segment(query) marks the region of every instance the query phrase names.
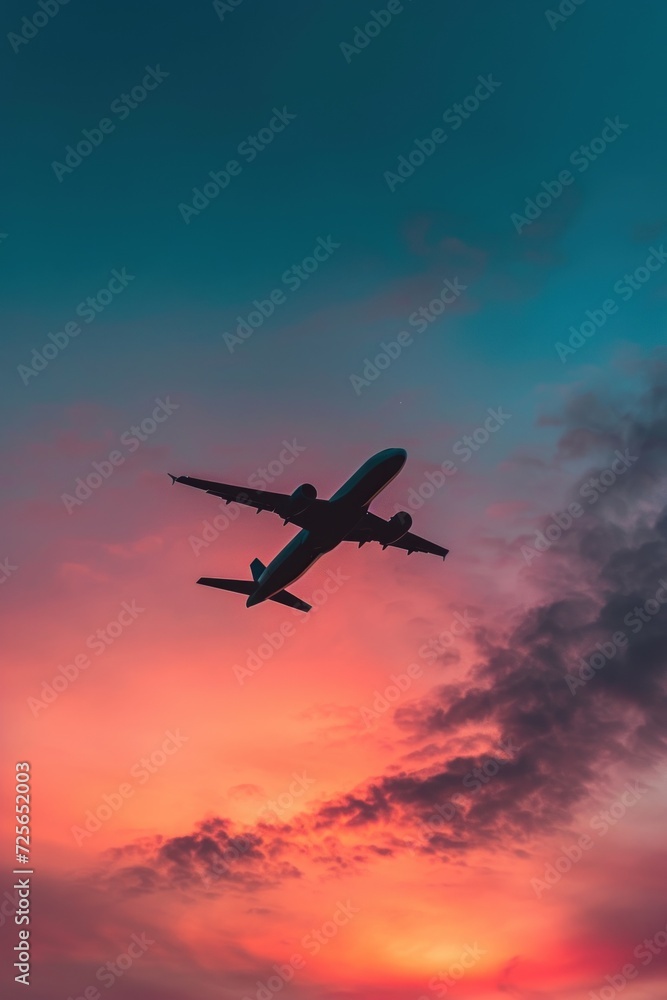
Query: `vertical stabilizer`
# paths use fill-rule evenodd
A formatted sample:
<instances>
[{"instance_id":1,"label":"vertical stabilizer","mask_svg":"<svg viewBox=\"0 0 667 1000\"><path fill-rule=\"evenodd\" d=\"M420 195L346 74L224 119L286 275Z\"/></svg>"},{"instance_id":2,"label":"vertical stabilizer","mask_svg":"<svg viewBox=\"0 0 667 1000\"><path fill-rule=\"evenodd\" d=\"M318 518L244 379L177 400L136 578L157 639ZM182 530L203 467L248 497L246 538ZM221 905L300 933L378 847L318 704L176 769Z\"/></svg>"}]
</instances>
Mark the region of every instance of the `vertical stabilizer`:
<instances>
[{"instance_id":1,"label":"vertical stabilizer","mask_svg":"<svg viewBox=\"0 0 667 1000\"><path fill-rule=\"evenodd\" d=\"M265 569L265 565L257 558L255 558L250 565L251 573L254 581L257 581Z\"/></svg>"}]
</instances>

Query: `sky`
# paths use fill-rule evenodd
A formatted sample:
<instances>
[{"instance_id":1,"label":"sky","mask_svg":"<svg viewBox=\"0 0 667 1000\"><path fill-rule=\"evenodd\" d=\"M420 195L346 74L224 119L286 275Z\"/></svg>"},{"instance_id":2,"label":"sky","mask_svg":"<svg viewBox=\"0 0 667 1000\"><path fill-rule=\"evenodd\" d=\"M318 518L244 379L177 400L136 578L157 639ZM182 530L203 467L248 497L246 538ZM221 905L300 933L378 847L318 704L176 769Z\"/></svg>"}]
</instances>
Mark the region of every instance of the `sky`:
<instances>
[{"instance_id":1,"label":"sky","mask_svg":"<svg viewBox=\"0 0 667 1000\"><path fill-rule=\"evenodd\" d=\"M4 138L0 248L3 289L1 594L5 639L0 957L4 996L26 995L13 963L29 929L30 995L40 1000L273 1000L496 1000L656 1000L667 991L667 913L660 873L665 871L665 642L667 638L667 356L664 345L667 280L663 47L667 10L655 0L632 9L616 0L553 4L394 0L376 5L228 0L190 5L7 0L2 10ZM193 585L201 575L248 579L253 558L268 562L296 532L276 519L169 483L168 472L289 493L307 482L328 498L372 453L405 447L408 463L372 506L383 518L406 509L417 533L451 549L447 559L344 544L321 559L292 589L315 607L308 616L268 602L247 610L239 596ZM30 764L30 875L13 875L15 764ZM29 878L29 923L14 922L22 877Z\"/></svg>"}]
</instances>

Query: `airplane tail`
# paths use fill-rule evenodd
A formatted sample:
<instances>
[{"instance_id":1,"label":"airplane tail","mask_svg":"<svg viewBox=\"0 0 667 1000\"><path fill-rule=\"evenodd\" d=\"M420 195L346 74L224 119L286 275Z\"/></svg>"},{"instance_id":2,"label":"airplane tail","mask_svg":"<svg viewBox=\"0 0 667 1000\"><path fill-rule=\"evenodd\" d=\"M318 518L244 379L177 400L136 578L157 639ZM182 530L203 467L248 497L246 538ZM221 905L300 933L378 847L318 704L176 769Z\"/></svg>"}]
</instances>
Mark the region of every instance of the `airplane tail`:
<instances>
[{"instance_id":1,"label":"airplane tail","mask_svg":"<svg viewBox=\"0 0 667 1000\"><path fill-rule=\"evenodd\" d=\"M251 563L251 571L253 579L249 581L217 578L200 578L196 583L250 596L255 591L257 581L266 567L258 558ZM305 612L310 611L312 606L285 590L281 590L268 599L281 604Z\"/></svg>"},{"instance_id":2,"label":"airplane tail","mask_svg":"<svg viewBox=\"0 0 667 1000\"><path fill-rule=\"evenodd\" d=\"M257 581L263 572L266 567L258 558L255 558L250 565L251 572L253 579L253 581Z\"/></svg>"}]
</instances>

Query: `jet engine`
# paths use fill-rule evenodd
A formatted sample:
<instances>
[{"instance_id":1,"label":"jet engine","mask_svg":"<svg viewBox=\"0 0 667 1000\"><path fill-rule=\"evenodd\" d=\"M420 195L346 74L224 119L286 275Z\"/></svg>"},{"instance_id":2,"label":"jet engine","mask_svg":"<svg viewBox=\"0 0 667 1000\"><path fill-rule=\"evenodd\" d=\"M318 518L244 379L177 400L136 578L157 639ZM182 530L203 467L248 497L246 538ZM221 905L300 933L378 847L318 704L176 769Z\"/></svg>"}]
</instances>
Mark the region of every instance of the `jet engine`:
<instances>
[{"instance_id":1,"label":"jet engine","mask_svg":"<svg viewBox=\"0 0 667 1000\"><path fill-rule=\"evenodd\" d=\"M404 511L400 511L390 518L383 530L381 539L382 544L386 545L394 543L400 540L410 529L412 525L412 518L410 514Z\"/></svg>"},{"instance_id":2,"label":"jet engine","mask_svg":"<svg viewBox=\"0 0 667 1000\"><path fill-rule=\"evenodd\" d=\"M301 485L291 494L290 501L290 517L297 516L306 510L313 502L317 497L317 490L313 485L306 483Z\"/></svg>"}]
</instances>

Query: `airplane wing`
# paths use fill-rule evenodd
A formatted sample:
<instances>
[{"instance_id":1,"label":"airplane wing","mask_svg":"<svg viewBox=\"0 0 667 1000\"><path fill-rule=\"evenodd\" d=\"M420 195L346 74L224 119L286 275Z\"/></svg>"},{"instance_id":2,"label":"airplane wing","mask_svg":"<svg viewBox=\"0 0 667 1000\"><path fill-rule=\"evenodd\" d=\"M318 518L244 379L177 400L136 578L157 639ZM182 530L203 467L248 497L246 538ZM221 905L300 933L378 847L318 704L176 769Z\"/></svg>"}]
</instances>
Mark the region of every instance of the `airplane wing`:
<instances>
[{"instance_id":1,"label":"airplane wing","mask_svg":"<svg viewBox=\"0 0 667 1000\"><path fill-rule=\"evenodd\" d=\"M367 542L376 541L383 545L383 549L388 545L406 550L409 555L414 551L438 555L444 559L447 555L449 550L417 535L409 531L396 541L390 542L383 541L385 531L390 522L383 519L371 513L367 512L357 526L347 535L345 540L358 542L360 547Z\"/></svg>"},{"instance_id":2,"label":"airplane wing","mask_svg":"<svg viewBox=\"0 0 667 1000\"><path fill-rule=\"evenodd\" d=\"M264 511L275 512L281 517L300 527L308 527L308 514L312 512L312 508L327 502L320 499L316 499L310 502L308 509L293 516L290 495L214 482L186 476L175 476L169 474L173 483L179 483L203 490L212 495L221 498L228 504L232 502L249 506L255 508L257 512Z\"/></svg>"}]
</instances>

